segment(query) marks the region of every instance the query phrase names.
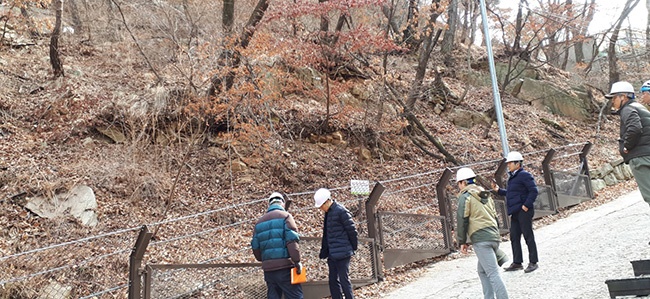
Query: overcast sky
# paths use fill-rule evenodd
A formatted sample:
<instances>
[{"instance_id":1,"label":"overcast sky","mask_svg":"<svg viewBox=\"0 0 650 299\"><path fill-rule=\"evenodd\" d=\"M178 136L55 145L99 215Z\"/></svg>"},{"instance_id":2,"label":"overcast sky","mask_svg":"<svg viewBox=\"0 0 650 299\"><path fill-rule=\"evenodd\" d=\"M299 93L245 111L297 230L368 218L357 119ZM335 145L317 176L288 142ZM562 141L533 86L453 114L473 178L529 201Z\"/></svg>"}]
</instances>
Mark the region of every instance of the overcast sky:
<instances>
[{"instance_id":1,"label":"overcast sky","mask_svg":"<svg viewBox=\"0 0 650 299\"><path fill-rule=\"evenodd\" d=\"M620 15L626 0L596 0L597 10L594 19L589 28L589 33L596 33L610 28L611 26ZM630 15L629 22L624 23L623 27L627 29L630 25L635 29L645 32L647 16L647 11L644 0L641 0ZM507 7L516 8L520 0L501 0L500 7ZM533 7L537 6L538 1L534 0L529 0L528 3ZM574 0L574 3L584 3L584 0Z\"/></svg>"}]
</instances>

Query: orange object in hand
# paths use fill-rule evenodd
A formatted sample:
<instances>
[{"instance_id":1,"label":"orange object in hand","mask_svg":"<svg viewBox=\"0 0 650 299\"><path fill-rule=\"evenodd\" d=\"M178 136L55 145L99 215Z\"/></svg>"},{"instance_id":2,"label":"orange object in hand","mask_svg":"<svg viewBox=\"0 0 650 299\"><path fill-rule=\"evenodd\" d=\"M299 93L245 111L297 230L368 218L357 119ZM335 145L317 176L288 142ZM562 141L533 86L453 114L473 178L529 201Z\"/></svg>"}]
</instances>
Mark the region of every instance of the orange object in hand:
<instances>
[{"instance_id":1,"label":"orange object in hand","mask_svg":"<svg viewBox=\"0 0 650 299\"><path fill-rule=\"evenodd\" d=\"M291 284L300 284L306 282L306 271L305 267L302 267L301 272L299 275L297 272L297 268L295 267L291 269Z\"/></svg>"}]
</instances>

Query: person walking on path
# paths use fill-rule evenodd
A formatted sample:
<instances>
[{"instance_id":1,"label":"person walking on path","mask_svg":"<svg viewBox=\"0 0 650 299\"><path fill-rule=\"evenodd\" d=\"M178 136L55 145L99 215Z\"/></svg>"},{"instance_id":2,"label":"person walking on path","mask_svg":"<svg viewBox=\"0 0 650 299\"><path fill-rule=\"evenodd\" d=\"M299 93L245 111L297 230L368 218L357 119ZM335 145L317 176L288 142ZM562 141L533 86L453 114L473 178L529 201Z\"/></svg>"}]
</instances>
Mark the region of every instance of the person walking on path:
<instances>
[{"instance_id":1,"label":"person walking on path","mask_svg":"<svg viewBox=\"0 0 650 299\"><path fill-rule=\"evenodd\" d=\"M645 202L650 204L650 112L642 105L635 101L634 89L631 83L620 81L613 84L609 93L605 97L612 100L612 114L616 114L620 115L619 152L623 158L625 163L629 165Z\"/></svg>"},{"instance_id":2,"label":"person walking on path","mask_svg":"<svg viewBox=\"0 0 650 299\"><path fill-rule=\"evenodd\" d=\"M269 198L269 207L267 211L256 223L251 244L254 256L257 260L262 262L262 268L264 271L264 277L267 287L267 299L281 299L283 294L285 299L303 299L303 292L300 284L291 284L291 269L296 267L299 274L303 269L300 262L299 237L296 224L292 216L284 209L285 203L284 197L279 192L273 192Z\"/></svg>"},{"instance_id":3,"label":"person walking on path","mask_svg":"<svg viewBox=\"0 0 650 299\"><path fill-rule=\"evenodd\" d=\"M507 154L506 160L509 176L506 190L493 183L494 191L498 194L506 197L507 211L511 221L510 232L511 245L513 254L513 263L504 270L509 271L513 271L523 269L523 257L521 243L521 236L523 234L529 253L529 263L524 272L527 273L534 271L538 268L538 253L532 226L532 222L534 214L534 203L538 195L538 190L533 176L528 172L523 169L523 156L518 152L514 151Z\"/></svg>"},{"instance_id":4,"label":"person walking on path","mask_svg":"<svg viewBox=\"0 0 650 299\"><path fill-rule=\"evenodd\" d=\"M319 258L323 259L327 258L327 262L329 270L329 288L332 299L354 299L352 285L349 276L349 267L351 258L357 249L358 245L358 234L352 216L346 208L331 199L331 192L325 188L318 189L314 196L315 206L325 213L324 219L322 243Z\"/></svg>"},{"instance_id":5,"label":"person walking on path","mask_svg":"<svg viewBox=\"0 0 650 299\"><path fill-rule=\"evenodd\" d=\"M463 254L466 254L469 246L468 236L478 259L477 271L480 279L485 299L501 299L508 298L507 290L499 274L499 255L501 255L501 261L505 262L505 254L499 249L500 237L495 206L492 196L481 187L475 184L475 174L471 168L462 168L457 171L456 181L460 190L458 197L457 220L457 241Z\"/></svg>"}]
</instances>

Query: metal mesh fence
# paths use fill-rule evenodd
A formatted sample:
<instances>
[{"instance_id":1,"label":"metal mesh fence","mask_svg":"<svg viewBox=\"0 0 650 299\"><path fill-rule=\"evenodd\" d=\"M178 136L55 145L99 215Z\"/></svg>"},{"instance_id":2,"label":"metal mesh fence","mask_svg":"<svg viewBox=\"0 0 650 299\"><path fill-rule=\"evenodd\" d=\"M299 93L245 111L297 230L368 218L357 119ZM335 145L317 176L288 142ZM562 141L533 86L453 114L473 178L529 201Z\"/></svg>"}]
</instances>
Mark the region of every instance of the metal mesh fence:
<instances>
[{"instance_id":1,"label":"metal mesh fence","mask_svg":"<svg viewBox=\"0 0 650 299\"><path fill-rule=\"evenodd\" d=\"M264 281L264 275L260 265L228 265L210 264L196 265L178 264L176 265L148 265L147 270L147 275L145 289L145 293L148 298L164 299L179 298L266 298L266 285Z\"/></svg>"},{"instance_id":2,"label":"metal mesh fence","mask_svg":"<svg viewBox=\"0 0 650 299\"><path fill-rule=\"evenodd\" d=\"M586 198L590 197L588 193L587 186L590 182L589 177L585 175L580 175L576 173L561 172L557 171L553 171L553 177L556 188L557 193L566 195Z\"/></svg>"},{"instance_id":3,"label":"metal mesh fence","mask_svg":"<svg viewBox=\"0 0 650 299\"><path fill-rule=\"evenodd\" d=\"M378 213L381 233L382 246L386 249L406 249L429 250L445 250L450 248L446 243L445 236L447 228L445 226L445 217L413 214L382 212Z\"/></svg>"},{"instance_id":4,"label":"metal mesh fence","mask_svg":"<svg viewBox=\"0 0 650 299\"><path fill-rule=\"evenodd\" d=\"M264 280L264 275L260 264L241 263L243 264L184 264L162 265L147 265L146 276L144 290L146 298L266 298L266 286ZM373 239L360 239L358 250L351 260L350 265L350 278L354 281L377 282L377 271ZM300 244L302 258L301 262L307 274L307 282L328 281L328 270L326 261L318 259L318 254L320 250L320 238L302 238Z\"/></svg>"},{"instance_id":5,"label":"metal mesh fence","mask_svg":"<svg viewBox=\"0 0 650 299\"><path fill-rule=\"evenodd\" d=\"M0 258L0 298L76 298L109 296L124 297L127 292L128 281L129 255L139 228L133 228L45 247L6 256Z\"/></svg>"}]
</instances>

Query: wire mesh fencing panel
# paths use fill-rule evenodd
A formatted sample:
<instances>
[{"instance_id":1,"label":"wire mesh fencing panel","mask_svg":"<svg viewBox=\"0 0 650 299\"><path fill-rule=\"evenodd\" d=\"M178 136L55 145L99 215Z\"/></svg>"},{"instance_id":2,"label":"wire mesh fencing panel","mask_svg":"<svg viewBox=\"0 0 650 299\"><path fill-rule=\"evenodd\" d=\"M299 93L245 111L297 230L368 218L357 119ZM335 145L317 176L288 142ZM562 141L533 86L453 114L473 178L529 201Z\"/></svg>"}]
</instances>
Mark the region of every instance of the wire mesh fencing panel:
<instances>
[{"instance_id":1,"label":"wire mesh fencing panel","mask_svg":"<svg viewBox=\"0 0 650 299\"><path fill-rule=\"evenodd\" d=\"M380 235L384 258L383 260L385 268L392 268L412 262L450 253L450 245L447 239L449 232L444 216L440 216L386 212L379 212L377 216L379 225Z\"/></svg>"},{"instance_id":2,"label":"wire mesh fencing panel","mask_svg":"<svg viewBox=\"0 0 650 299\"><path fill-rule=\"evenodd\" d=\"M151 264L146 267L144 283L144 297L157 299L170 298L266 298L266 285L264 281L264 275L260 263L251 263L207 264L173 264L161 265ZM374 240L361 237L357 251L350 261L350 279L358 285L377 282L377 263ZM318 258L321 244L321 238L305 237L300 240L301 262L307 274L307 282L303 286L305 293L309 292L310 283L328 281L328 271L327 262Z\"/></svg>"},{"instance_id":3,"label":"wire mesh fencing panel","mask_svg":"<svg viewBox=\"0 0 650 299\"><path fill-rule=\"evenodd\" d=\"M250 264L176 264L174 265L148 265L146 269L144 293L145 298L163 299L182 298L224 298L261 299L267 297L266 285L264 281L264 274L260 265Z\"/></svg>"},{"instance_id":4,"label":"wire mesh fencing panel","mask_svg":"<svg viewBox=\"0 0 650 299\"><path fill-rule=\"evenodd\" d=\"M350 262L350 277L353 281L373 283L377 281L378 270L376 266L377 261L376 256L374 240L366 238L359 238L358 248ZM301 263L307 272L307 282L311 282L328 281L328 267L326 259L319 259L322 238L306 237L301 239L300 243L301 257Z\"/></svg>"},{"instance_id":5,"label":"wire mesh fencing panel","mask_svg":"<svg viewBox=\"0 0 650 299\"><path fill-rule=\"evenodd\" d=\"M578 144L572 144L554 149L555 153L550 164L551 172L551 179L557 195L558 208L561 208L575 205L581 202L587 201L593 198L593 193L591 187L591 181L589 175L585 149L591 145L587 143L580 143Z\"/></svg>"},{"instance_id":6,"label":"wire mesh fencing panel","mask_svg":"<svg viewBox=\"0 0 650 299\"><path fill-rule=\"evenodd\" d=\"M6 256L0 258L0 298L89 298L106 296L115 297L126 297L128 286L129 262L129 256L137 235L138 227L104 234L26 251Z\"/></svg>"},{"instance_id":7,"label":"wire mesh fencing panel","mask_svg":"<svg viewBox=\"0 0 650 299\"><path fill-rule=\"evenodd\" d=\"M538 186L538 196L534 203L534 212L535 210L534 218L539 218L557 213L558 205L557 201L550 186L545 185L543 186Z\"/></svg>"}]
</instances>

